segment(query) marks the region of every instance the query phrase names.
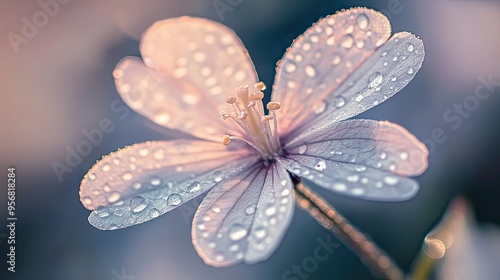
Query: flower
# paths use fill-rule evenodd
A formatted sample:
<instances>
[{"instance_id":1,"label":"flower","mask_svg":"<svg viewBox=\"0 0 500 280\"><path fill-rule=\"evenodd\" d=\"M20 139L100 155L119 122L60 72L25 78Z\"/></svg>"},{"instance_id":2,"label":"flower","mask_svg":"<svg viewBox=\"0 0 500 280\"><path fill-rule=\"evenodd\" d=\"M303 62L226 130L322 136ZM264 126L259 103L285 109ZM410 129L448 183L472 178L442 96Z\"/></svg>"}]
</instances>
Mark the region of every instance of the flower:
<instances>
[{"instance_id":1,"label":"flower","mask_svg":"<svg viewBox=\"0 0 500 280\"><path fill-rule=\"evenodd\" d=\"M160 125L192 134L199 140L158 141L135 144L104 157L91 168L81 182L80 195L83 206L92 211L88 221L98 229L107 230L122 228L149 221L210 190L197 210L193 221L192 236L195 248L206 263L215 266L226 266L241 262L254 263L267 259L278 246L293 215L293 182L291 176L297 176L340 194L367 199L390 201L406 200L414 195L419 187L416 181L407 177L421 174L427 167L427 148L405 129L392 123L369 120L345 120L365 111L386 100L404 87L421 67L424 57L423 42L410 33L402 32L391 36L390 22L380 13L366 8L353 8L321 19L294 41L278 65L271 100L264 109L263 99L265 86L258 78L248 54L238 37L227 27L207 19L183 17L156 22L146 31L141 40L141 52L144 62L137 58L129 57L122 60L113 72L118 92L129 106Z\"/></svg>"}]
</instances>

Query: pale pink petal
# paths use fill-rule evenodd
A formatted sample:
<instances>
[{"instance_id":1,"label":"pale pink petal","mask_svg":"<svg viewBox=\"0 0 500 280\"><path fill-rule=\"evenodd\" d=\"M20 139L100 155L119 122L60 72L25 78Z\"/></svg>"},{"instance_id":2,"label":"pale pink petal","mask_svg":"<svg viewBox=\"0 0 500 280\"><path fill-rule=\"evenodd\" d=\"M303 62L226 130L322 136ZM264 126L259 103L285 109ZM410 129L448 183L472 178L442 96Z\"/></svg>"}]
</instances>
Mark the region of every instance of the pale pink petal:
<instances>
[{"instance_id":1,"label":"pale pink petal","mask_svg":"<svg viewBox=\"0 0 500 280\"><path fill-rule=\"evenodd\" d=\"M132 57L127 57L118 64L114 72L116 87L124 101L133 109L160 125L173 129L177 129L182 131L207 140L221 141L221 137L226 134L239 135L240 133L234 122L224 122L220 116L220 111L215 104L213 99L200 88L193 85L184 79L178 79L164 75L155 70L148 67L138 58Z\"/></svg>"},{"instance_id":2,"label":"pale pink petal","mask_svg":"<svg viewBox=\"0 0 500 280\"><path fill-rule=\"evenodd\" d=\"M133 98L139 99L139 104L133 108L157 122L170 128L178 129L205 139L214 139L228 133L239 135L234 122L222 122L219 113L226 106L225 101L228 96L234 94L236 87L244 85L251 87L257 82L257 75L248 53L239 39L232 30L223 25L207 19L184 17L180 17L156 22L144 33L141 42L141 52L146 65L160 73L152 78L145 78L151 74L137 66L130 69L123 69L130 65L122 64L117 66L117 70L123 70L124 75L128 70L141 77L117 81L117 87L122 95L127 95L123 88L123 84L128 84L125 90L137 88L136 93L132 92L128 94ZM140 78L150 80L142 83Z\"/></svg>"},{"instance_id":3,"label":"pale pink petal","mask_svg":"<svg viewBox=\"0 0 500 280\"><path fill-rule=\"evenodd\" d=\"M192 232L194 245L198 253L206 263L215 266L227 266L237 263L243 262L251 264L268 259L278 246L292 218L294 206L292 192L293 186L289 175L278 161L267 167L259 163L239 175L220 184L213 188L204 199L195 215Z\"/></svg>"},{"instance_id":4,"label":"pale pink petal","mask_svg":"<svg viewBox=\"0 0 500 280\"><path fill-rule=\"evenodd\" d=\"M379 12L364 8L352 8L321 19L311 27L302 35L297 38L278 64L272 99L281 102L284 106L277 112L279 121L279 130L284 135L302 124L303 120L316 112L327 111L321 101L330 95L341 96L336 90L344 84L346 79L358 68L390 37L391 31L390 23L384 15Z\"/></svg>"},{"instance_id":5,"label":"pale pink petal","mask_svg":"<svg viewBox=\"0 0 500 280\"><path fill-rule=\"evenodd\" d=\"M226 147L221 144L203 141L177 140L179 141L148 142L132 145L104 157L91 168L82 180L80 188L80 198L83 205L90 210L94 210L89 217L89 222L96 227L103 230L109 230L127 227L153 219L175 208L209 189L222 180L238 172L246 166L257 161L257 157L249 150L238 146Z\"/></svg>"},{"instance_id":6,"label":"pale pink petal","mask_svg":"<svg viewBox=\"0 0 500 280\"><path fill-rule=\"evenodd\" d=\"M419 187L417 182L404 176L412 176L421 174L426 168L428 152L424 144L418 141L413 135L403 128L393 123L368 120L350 120L331 124L319 130L311 131L293 140L284 147L284 164L289 171L301 177L328 189L347 195L366 199L379 200L405 200L415 195Z\"/></svg>"}]
</instances>

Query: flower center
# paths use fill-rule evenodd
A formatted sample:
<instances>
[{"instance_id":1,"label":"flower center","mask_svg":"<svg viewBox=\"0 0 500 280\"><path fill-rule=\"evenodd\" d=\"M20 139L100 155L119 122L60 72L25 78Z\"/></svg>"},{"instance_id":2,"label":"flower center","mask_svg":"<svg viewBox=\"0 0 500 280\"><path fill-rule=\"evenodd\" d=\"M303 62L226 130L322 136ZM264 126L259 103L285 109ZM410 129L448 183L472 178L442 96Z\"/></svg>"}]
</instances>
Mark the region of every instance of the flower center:
<instances>
[{"instance_id":1,"label":"flower center","mask_svg":"<svg viewBox=\"0 0 500 280\"><path fill-rule=\"evenodd\" d=\"M262 99L264 95L262 91L266 88L263 82L254 84L255 92L250 93L248 86L243 86L237 87L235 96L231 95L226 99L226 103L232 106L219 112L223 120L231 119L237 123L244 131L248 139L238 137L229 135L224 136L222 142L225 145L229 145L232 140L239 140L245 142L257 150L264 159L272 159L276 153L280 150L280 145L277 130L277 121L275 111L281 108L280 102L269 102L266 107L269 111L269 115L265 115Z\"/></svg>"}]
</instances>

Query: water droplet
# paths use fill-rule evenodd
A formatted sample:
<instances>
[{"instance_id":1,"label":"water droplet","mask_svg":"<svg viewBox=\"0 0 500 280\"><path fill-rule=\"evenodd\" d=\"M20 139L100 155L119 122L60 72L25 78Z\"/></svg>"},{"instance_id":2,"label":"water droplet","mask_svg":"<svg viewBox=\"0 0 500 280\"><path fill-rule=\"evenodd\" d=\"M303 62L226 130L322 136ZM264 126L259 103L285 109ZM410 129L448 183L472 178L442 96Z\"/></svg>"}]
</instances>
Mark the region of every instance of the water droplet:
<instances>
[{"instance_id":1,"label":"water droplet","mask_svg":"<svg viewBox=\"0 0 500 280\"><path fill-rule=\"evenodd\" d=\"M235 252L239 250L239 246L238 244L234 244L230 246L229 249L230 252Z\"/></svg>"},{"instance_id":2,"label":"water droplet","mask_svg":"<svg viewBox=\"0 0 500 280\"><path fill-rule=\"evenodd\" d=\"M291 73L295 72L297 67L296 67L295 63L291 62L293 61L288 61L285 66L284 69L285 67L285 72L287 73Z\"/></svg>"},{"instance_id":3,"label":"water droplet","mask_svg":"<svg viewBox=\"0 0 500 280\"><path fill-rule=\"evenodd\" d=\"M298 147L298 153L300 154L304 154L306 152L307 148L307 147L306 145L302 145Z\"/></svg>"},{"instance_id":4,"label":"water droplet","mask_svg":"<svg viewBox=\"0 0 500 280\"><path fill-rule=\"evenodd\" d=\"M182 197L178 194L174 193L174 194L169 195L167 199L167 203L171 206L176 206L180 205L182 201Z\"/></svg>"},{"instance_id":5,"label":"water droplet","mask_svg":"<svg viewBox=\"0 0 500 280\"><path fill-rule=\"evenodd\" d=\"M213 179L215 182L219 182L222 181L223 178L222 173L221 171L217 171L213 173Z\"/></svg>"},{"instance_id":6,"label":"water droplet","mask_svg":"<svg viewBox=\"0 0 500 280\"><path fill-rule=\"evenodd\" d=\"M390 80L393 82L395 82L397 79L397 77L395 76L391 76Z\"/></svg>"},{"instance_id":7,"label":"water droplet","mask_svg":"<svg viewBox=\"0 0 500 280\"><path fill-rule=\"evenodd\" d=\"M309 65L308 64L305 68L305 73L306 71L307 76L312 77L314 77L316 75L316 71L314 67L315 66Z\"/></svg>"},{"instance_id":8,"label":"water droplet","mask_svg":"<svg viewBox=\"0 0 500 280\"><path fill-rule=\"evenodd\" d=\"M391 164L389 167L390 172L391 171L395 171L397 167L395 164Z\"/></svg>"},{"instance_id":9,"label":"water droplet","mask_svg":"<svg viewBox=\"0 0 500 280\"><path fill-rule=\"evenodd\" d=\"M383 81L383 77L381 73L379 72L375 72L369 77L368 82L368 88L374 88L379 86Z\"/></svg>"},{"instance_id":10,"label":"water droplet","mask_svg":"<svg viewBox=\"0 0 500 280\"><path fill-rule=\"evenodd\" d=\"M254 232L254 236L259 239L262 239L266 237L267 233L266 229L261 227L259 228L257 228Z\"/></svg>"},{"instance_id":11,"label":"water droplet","mask_svg":"<svg viewBox=\"0 0 500 280\"><path fill-rule=\"evenodd\" d=\"M106 192L110 192L111 190L110 186L108 184L104 184L106 185L103 185L103 190Z\"/></svg>"},{"instance_id":12,"label":"water droplet","mask_svg":"<svg viewBox=\"0 0 500 280\"><path fill-rule=\"evenodd\" d=\"M150 182L152 184L150 185L157 186L161 184L161 180L159 178L155 177L156 178L152 178Z\"/></svg>"},{"instance_id":13,"label":"water droplet","mask_svg":"<svg viewBox=\"0 0 500 280\"><path fill-rule=\"evenodd\" d=\"M341 60L342 62L342 57L340 55L336 54L337 55L334 55L332 62L333 65L337 65L340 64Z\"/></svg>"},{"instance_id":14,"label":"water droplet","mask_svg":"<svg viewBox=\"0 0 500 280\"><path fill-rule=\"evenodd\" d=\"M384 152L383 151L380 155L380 159L385 159L387 156L388 155Z\"/></svg>"},{"instance_id":15,"label":"water droplet","mask_svg":"<svg viewBox=\"0 0 500 280\"><path fill-rule=\"evenodd\" d=\"M365 177L361 179L361 183L366 184L369 182L369 179Z\"/></svg>"},{"instance_id":16,"label":"water droplet","mask_svg":"<svg viewBox=\"0 0 500 280\"><path fill-rule=\"evenodd\" d=\"M107 200L109 201L107 202L114 203L121 199L121 197L120 193L116 192L114 192L109 195L111 196L108 196Z\"/></svg>"},{"instance_id":17,"label":"water droplet","mask_svg":"<svg viewBox=\"0 0 500 280\"><path fill-rule=\"evenodd\" d=\"M155 218L159 216L160 214L159 210L155 208L152 208L149 212L149 216L153 218Z\"/></svg>"},{"instance_id":18,"label":"water droplet","mask_svg":"<svg viewBox=\"0 0 500 280\"><path fill-rule=\"evenodd\" d=\"M334 45L335 41L335 36L329 36L326 41L327 44L331 46Z\"/></svg>"},{"instance_id":19,"label":"water droplet","mask_svg":"<svg viewBox=\"0 0 500 280\"><path fill-rule=\"evenodd\" d=\"M410 67L407 71L408 76L409 75L412 75L414 72L413 68Z\"/></svg>"},{"instance_id":20,"label":"water droplet","mask_svg":"<svg viewBox=\"0 0 500 280\"><path fill-rule=\"evenodd\" d=\"M334 183L332 187L333 189L334 190L342 192L347 190L347 186L345 184L341 183Z\"/></svg>"},{"instance_id":21,"label":"water droplet","mask_svg":"<svg viewBox=\"0 0 500 280\"><path fill-rule=\"evenodd\" d=\"M305 51L309 51L312 47L310 43L304 43L302 47L303 50Z\"/></svg>"},{"instance_id":22,"label":"water droplet","mask_svg":"<svg viewBox=\"0 0 500 280\"><path fill-rule=\"evenodd\" d=\"M192 105L196 105L200 100L200 99L197 95L190 93L186 93L182 95L182 100L187 104Z\"/></svg>"},{"instance_id":23,"label":"water droplet","mask_svg":"<svg viewBox=\"0 0 500 280\"><path fill-rule=\"evenodd\" d=\"M363 13L364 14L359 14L356 20L357 23L359 28L363 30L364 30L368 27L369 23L369 19L367 15Z\"/></svg>"},{"instance_id":24,"label":"water droplet","mask_svg":"<svg viewBox=\"0 0 500 280\"><path fill-rule=\"evenodd\" d=\"M105 218L109 216L110 216L110 214L109 210L102 207L99 207L95 210L97 215L101 218Z\"/></svg>"},{"instance_id":25,"label":"water droplet","mask_svg":"<svg viewBox=\"0 0 500 280\"><path fill-rule=\"evenodd\" d=\"M248 232L242 225L238 224L235 224L231 226L229 230L229 238L234 241L236 241L240 240L246 236Z\"/></svg>"},{"instance_id":26,"label":"water droplet","mask_svg":"<svg viewBox=\"0 0 500 280\"><path fill-rule=\"evenodd\" d=\"M137 190L141 188L142 186L140 182L136 182L131 186L136 190Z\"/></svg>"},{"instance_id":27,"label":"water droplet","mask_svg":"<svg viewBox=\"0 0 500 280\"><path fill-rule=\"evenodd\" d=\"M202 62L206 60L206 54L203 52L202 52L198 51L200 52L195 52L193 55L193 57L194 61L202 63L200 62Z\"/></svg>"},{"instance_id":28,"label":"water droplet","mask_svg":"<svg viewBox=\"0 0 500 280\"><path fill-rule=\"evenodd\" d=\"M201 190L201 184L198 182L194 182L190 184L187 188L188 192L192 193L197 192Z\"/></svg>"},{"instance_id":29,"label":"water droplet","mask_svg":"<svg viewBox=\"0 0 500 280\"><path fill-rule=\"evenodd\" d=\"M335 106L335 107L340 108L344 106L346 102L345 98L341 96L337 96L337 98L336 96L333 102Z\"/></svg>"},{"instance_id":30,"label":"water droplet","mask_svg":"<svg viewBox=\"0 0 500 280\"><path fill-rule=\"evenodd\" d=\"M271 216L275 214L276 212L276 208L273 206L269 206L271 207L268 207L265 211L266 216Z\"/></svg>"},{"instance_id":31,"label":"water droplet","mask_svg":"<svg viewBox=\"0 0 500 280\"><path fill-rule=\"evenodd\" d=\"M357 182L359 180L359 176L357 175L351 175L347 177L347 180L350 182Z\"/></svg>"},{"instance_id":32,"label":"water droplet","mask_svg":"<svg viewBox=\"0 0 500 280\"><path fill-rule=\"evenodd\" d=\"M315 169L319 171L322 171L326 169L326 165L325 161L322 160L320 161L316 164Z\"/></svg>"},{"instance_id":33,"label":"water droplet","mask_svg":"<svg viewBox=\"0 0 500 280\"><path fill-rule=\"evenodd\" d=\"M116 224L112 224L109 226L109 230L114 230L118 229L118 226Z\"/></svg>"},{"instance_id":34,"label":"water droplet","mask_svg":"<svg viewBox=\"0 0 500 280\"><path fill-rule=\"evenodd\" d=\"M325 111L326 107L326 103L323 101L321 101L317 103L313 106L313 112L314 110L315 114L319 114Z\"/></svg>"},{"instance_id":35,"label":"water droplet","mask_svg":"<svg viewBox=\"0 0 500 280\"><path fill-rule=\"evenodd\" d=\"M90 197L86 196L82 198L82 200L84 204L88 205L92 204L92 199Z\"/></svg>"},{"instance_id":36,"label":"water droplet","mask_svg":"<svg viewBox=\"0 0 500 280\"><path fill-rule=\"evenodd\" d=\"M349 49L353 46L354 42L354 39L352 35L350 34L346 34L342 39L341 43L340 43L342 47L347 48L345 49Z\"/></svg>"},{"instance_id":37,"label":"water droplet","mask_svg":"<svg viewBox=\"0 0 500 280\"><path fill-rule=\"evenodd\" d=\"M310 37L310 41L314 43L315 43L319 42L319 37L316 35L314 35Z\"/></svg>"},{"instance_id":38,"label":"water droplet","mask_svg":"<svg viewBox=\"0 0 500 280\"><path fill-rule=\"evenodd\" d=\"M355 101L359 102L363 100L364 98L363 94L359 93L355 94Z\"/></svg>"},{"instance_id":39,"label":"water droplet","mask_svg":"<svg viewBox=\"0 0 500 280\"><path fill-rule=\"evenodd\" d=\"M245 214L247 215L251 215L255 213L256 207L255 205L251 205L253 206L249 206L245 208Z\"/></svg>"},{"instance_id":40,"label":"water droplet","mask_svg":"<svg viewBox=\"0 0 500 280\"><path fill-rule=\"evenodd\" d=\"M354 195L360 195L364 194L365 190L364 192L364 189L360 188L355 188L351 190L351 193Z\"/></svg>"},{"instance_id":41,"label":"water droplet","mask_svg":"<svg viewBox=\"0 0 500 280\"><path fill-rule=\"evenodd\" d=\"M222 254L216 254L215 257L215 261L218 262L223 262L225 258Z\"/></svg>"},{"instance_id":42,"label":"water droplet","mask_svg":"<svg viewBox=\"0 0 500 280\"><path fill-rule=\"evenodd\" d=\"M144 210L147 206L146 200L144 197L140 196L136 196L132 198L130 202L130 208L132 213L138 213Z\"/></svg>"},{"instance_id":43,"label":"water droplet","mask_svg":"<svg viewBox=\"0 0 500 280\"><path fill-rule=\"evenodd\" d=\"M407 51L410 52L410 53L414 51L414 45L411 43L407 43L406 46Z\"/></svg>"},{"instance_id":44,"label":"water droplet","mask_svg":"<svg viewBox=\"0 0 500 280\"><path fill-rule=\"evenodd\" d=\"M361 40L356 43L356 48L360 49L364 47L365 43L364 40Z\"/></svg>"},{"instance_id":45,"label":"water droplet","mask_svg":"<svg viewBox=\"0 0 500 280\"><path fill-rule=\"evenodd\" d=\"M165 155L165 154L164 150L160 148L161 149L157 149L153 152L153 156L156 160L160 160L164 159Z\"/></svg>"},{"instance_id":46,"label":"water droplet","mask_svg":"<svg viewBox=\"0 0 500 280\"><path fill-rule=\"evenodd\" d=\"M128 172L127 172L123 174L122 175L122 179L128 181L132 179L133 177L132 173Z\"/></svg>"},{"instance_id":47,"label":"water droplet","mask_svg":"<svg viewBox=\"0 0 500 280\"><path fill-rule=\"evenodd\" d=\"M218 207L214 206L212 207L212 211L216 213L220 213L221 211L222 210Z\"/></svg>"},{"instance_id":48,"label":"water droplet","mask_svg":"<svg viewBox=\"0 0 500 280\"><path fill-rule=\"evenodd\" d=\"M287 180L283 179L281 182L281 186L286 186L288 182Z\"/></svg>"},{"instance_id":49,"label":"water droplet","mask_svg":"<svg viewBox=\"0 0 500 280\"><path fill-rule=\"evenodd\" d=\"M408 152L403 152L399 154L400 159L403 160L407 160L409 156Z\"/></svg>"},{"instance_id":50,"label":"water droplet","mask_svg":"<svg viewBox=\"0 0 500 280\"><path fill-rule=\"evenodd\" d=\"M389 53L386 51L384 52L383 52L381 56L383 57L387 55Z\"/></svg>"},{"instance_id":51,"label":"water droplet","mask_svg":"<svg viewBox=\"0 0 500 280\"><path fill-rule=\"evenodd\" d=\"M390 185L394 185L398 183L398 181L399 181L397 177L394 177L388 176L384 178L384 182Z\"/></svg>"}]
</instances>

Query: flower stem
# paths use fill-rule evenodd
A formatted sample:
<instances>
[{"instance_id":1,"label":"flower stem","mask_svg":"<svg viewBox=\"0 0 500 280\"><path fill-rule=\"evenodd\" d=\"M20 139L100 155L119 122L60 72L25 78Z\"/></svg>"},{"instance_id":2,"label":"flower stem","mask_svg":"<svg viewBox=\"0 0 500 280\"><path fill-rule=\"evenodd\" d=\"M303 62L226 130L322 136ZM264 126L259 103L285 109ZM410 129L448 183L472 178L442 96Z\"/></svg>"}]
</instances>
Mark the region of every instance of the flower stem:
<instances>
[{"instance_id":1,"label":"flower stem","mask_svg":"<svg viewBox=\"0 0 500 280\"><path fill-rule=\"evenodd\" d=\"M359 257L368 268L370 268L373 274L384 279L399 280L403 279L404 275L401 269L388 257L386 253L353 226L340 214L321 197L313 192L299 181L294 181L294 187L295 199L298 205L305 210L324 227L329 230L350 249L359 256Z\"/></svg>"}]
</instances>

